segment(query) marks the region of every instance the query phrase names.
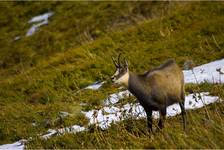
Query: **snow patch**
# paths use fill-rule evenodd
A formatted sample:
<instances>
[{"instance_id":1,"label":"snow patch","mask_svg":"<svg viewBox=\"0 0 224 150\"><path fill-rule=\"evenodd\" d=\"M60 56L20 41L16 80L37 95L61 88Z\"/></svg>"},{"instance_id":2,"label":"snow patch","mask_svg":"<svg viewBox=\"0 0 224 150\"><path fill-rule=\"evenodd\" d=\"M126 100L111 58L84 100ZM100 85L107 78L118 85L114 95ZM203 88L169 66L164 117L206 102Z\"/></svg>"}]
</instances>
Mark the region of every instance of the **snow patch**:
<instances>
[{"instance_id":1,"label":"snow patch","mask_svg":"<svg viewBox=\"0 0 224 150\"><path fill-rule=\"evenodd\" d=\"M61 110L58 114L58 117L61 119L63 119L69 116L70 115L72 115L70 113L62 111Z\"/></svg>"},{"instance_id":2,"label":"snow patch","mask_svg":"<svg viewBox=\"0 0 224 150\"><path fill-rule=\"evenodd\" d=\"M105 100L104 104L107 105L116 104L119 100L124 98L127 97L131 96L132 95L128 90L124 90L126 91L122 91L117 93L112 94Z\"/></svg>"},{"instance_id":3,"label":"snow patch","mask_svg":"<svg viewBox=\"0 0 224 150\"><path fill-rule=\"evenodd\" d=\"M14 41L20 40L22 38L20 36L16 36L14 39Z\"/></svg>"},{"instance_id":4,"label":"snow patch","mask_svg":"<svg viewBox=\"0 0 224 150\"><path fill-rule=\"evenodd\" d=\"M72 125L74 126L57 129L56 130L54 129L49 129L47 134L41 136L41 138L46 139L51 138L49 137L60 135L64 135L66 133L75 133L79 132L84 131L87 129L78 125Z\"/></svg>"},{"instance_id":5,"label":"snow patch","mask_svg":"<svg viewBox=\"0 0 224 150\"><path fill-rule=\"evenodd\" d=\"M98 81L94 83L84 88L84 89L88 89L97 90L105 83L105 81L101 82L102 81Z\"/></svg>"},{"instance_id":6,"label":"snow patch","mask_svg":"<svg viewBox=\"0 0 224 150\"><path fill-rule=\"evenodd\" d=\"M84 131L88 130L87 129L78 125L74 125L70 127L68 127L57 129L49 129L47 133L48 134L45 134L39 137L46 140L54 136L63 135L67 133L76 133ZM24 139L21 140L11 144L8 144L0 145L0 149L9 149L24 150L25 148L25 143L28 141ZM29 139L30 140L32 140L31 136Z\"/></svg>"},{"instance_id":7,"label":"snow patch","mask_svg":"<svg viewBox=\"0 0 224 150\"><path fill-rule=\"evenodd\" d=\"M103 129L107 129L111 124L111 123L120 121L128 118L133 117L137 119L146 117L146 114L142 106L138 103L132 104L134 103L128 103L120 107L110 106L106 106L103 108L99 110L91 110L87 112L83 112L85 115L89 120L89 124L95 124L102 128ZM200 108L206 105L216 102L220 98L216 96L209 96L209 92L202 92L204 93L192 94L186 96L185 105L185 109L187 110ZM168 107L167 108L167 117L172 117L176 115L181 113L181 110L179 104L174 104ZM158 119L159 117L159 112L157 111L153 111L153 118Z\"/></svg>"},{"instance_id":8,"label":"snow patch","mask_svg":"<svg viewBox=\"0 0 224 150\"><path fill-rule=\"evenodd\" d=\"M48 20L48 18L52 16L54 13L52 12L47 12L47 13L40 15L34 17L27 22L30 23L34 23L43 21Z\"/></svg>"},{"instance_id":9,"label":"snow patch","mask_svg":"<svg viewBox=\"0 0 224 150\"><path fill-rule=\"evenodd\" d=\"M0 149L6 149L15 150L13 149L19 150L23 150L25 148L25 144L26 140L23 139L21 140L11 144L8 144L0 145Z\"/></svg>"},{"instance_id":10,"label":"snow patch","mask_svg":"<svg viewBox=\"0 0 224 150\"><path fill-rule=\"evenodd\" d=\"M27 31L26 36L30 36L34 34L39 28L40 26L47 25L48 23L48 18L52 16L54 13L52 12L47 12L47 13L37 16L34 17L30 20L27 22L31 24L32 23L36 23L38 24L33 24L29 30ZM38 22L40 23L37 23Z\"/></svg>"},{"instance_id":11,"label":"snow patch","mask_svg":"<svg viewBox=\"0 0 224 150\"><path fill-rule=\"evenodd\" d=\"M215 61L199 66L193 68L193 72L192 70L185 70L183 71L185 80L185 83L201 83L206 81L210 83L224 83L224 59L219 60Z\"/></svg>"}]
</instances>

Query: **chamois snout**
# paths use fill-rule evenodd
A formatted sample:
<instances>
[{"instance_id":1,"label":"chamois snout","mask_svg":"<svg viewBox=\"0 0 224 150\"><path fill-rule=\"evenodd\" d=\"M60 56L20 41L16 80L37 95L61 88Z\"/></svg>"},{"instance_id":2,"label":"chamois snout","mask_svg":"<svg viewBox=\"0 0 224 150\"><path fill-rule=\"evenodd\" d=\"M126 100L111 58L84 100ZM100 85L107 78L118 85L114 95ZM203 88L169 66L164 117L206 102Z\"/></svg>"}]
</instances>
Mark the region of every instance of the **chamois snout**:
<instances>
[{"instance_id":1,"label":"chamois snout","mask_svg":"<svg viewBox=\"0 0 224 150\"><path fill-rule=\"evenodd\" d=\"M116 80L116 79L115 75L114 75L110 77L112 82L115 82Z\"/></svg>"}]
</instances>

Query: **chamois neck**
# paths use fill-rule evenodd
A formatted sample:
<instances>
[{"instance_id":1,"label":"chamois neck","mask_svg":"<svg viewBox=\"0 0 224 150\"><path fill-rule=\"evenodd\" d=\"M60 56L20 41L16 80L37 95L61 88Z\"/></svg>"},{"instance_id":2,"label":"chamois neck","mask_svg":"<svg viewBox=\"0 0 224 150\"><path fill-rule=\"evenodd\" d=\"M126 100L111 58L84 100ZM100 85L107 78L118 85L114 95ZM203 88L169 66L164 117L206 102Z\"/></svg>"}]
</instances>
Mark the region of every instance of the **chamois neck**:
<instances>
[{"instance_id":1,"label":"chamois neck","mask_svg":"<svg viewBox=\"0 0 224 150\"><path fill-rule=\"evenodd\" d=\"M128 70L121 78L122 79L120 79L123 84L127 87L129 86L129 81L130 75Z\"/></svg>"},{"instance_id":2,"label":"chamois neck","mask_svg":"<svg viewBox=\"0 0 224 150\"><path fill-rule=\"evenodd\" d=\"M133 94L138 98L142 97L144 95L148 95L148 93L146 92L150 91L149 86L147 86L147 84L145 80L145 77L141 75L136 75L138 74L132 73L130 71L129 76L129 82L128 87L129 91Z\"/></svg>"}]
</instances>

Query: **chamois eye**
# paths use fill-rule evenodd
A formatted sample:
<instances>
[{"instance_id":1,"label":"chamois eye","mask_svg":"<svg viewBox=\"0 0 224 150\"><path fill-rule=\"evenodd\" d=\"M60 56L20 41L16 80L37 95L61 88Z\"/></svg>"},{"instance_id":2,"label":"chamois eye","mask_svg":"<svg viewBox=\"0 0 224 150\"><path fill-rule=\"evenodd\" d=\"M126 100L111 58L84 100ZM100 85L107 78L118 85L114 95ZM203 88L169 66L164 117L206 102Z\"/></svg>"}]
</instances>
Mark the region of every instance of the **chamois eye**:
<instances>
[{"instance_id":1,"label":"chamois eye","mask_svg":"<svg viewBox=\"0 0 224 150\"><path fill-rule=\"evenodd\" d=\"M121 72L125 72L126 71L124 67L123 69L122 67Z\"/></svg>"}]
</instances>

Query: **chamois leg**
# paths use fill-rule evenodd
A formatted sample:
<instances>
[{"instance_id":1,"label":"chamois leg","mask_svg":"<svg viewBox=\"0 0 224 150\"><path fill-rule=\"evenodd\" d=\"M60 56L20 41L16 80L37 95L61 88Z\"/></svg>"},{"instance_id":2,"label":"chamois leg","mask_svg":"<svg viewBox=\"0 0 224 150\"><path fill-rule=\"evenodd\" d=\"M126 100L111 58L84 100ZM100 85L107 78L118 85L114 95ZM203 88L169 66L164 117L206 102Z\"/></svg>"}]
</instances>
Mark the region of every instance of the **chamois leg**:
<instances>
[{"instance_id":1,"label":"chamois leg","mask_svg":"<svg viewBox=\"0 0 224 150\"><path fill-rule=\"evenodd\" d=\"M147 123L149 132L150 132L154 131L152 129L152 110L149 109L145 109L147 116Z\"/></svg>"},{"instance_id":2,"label":"chamois leg","mask_svg":"<svg viewBox=\"0 0 224 150\"><path fill-rule=\"evenodd\" d=\"M183 126L185 132L186 130L186 112L184 106L184 102L179 102L180 107L181 109L181 113L183 121Z\"/></svg>"},{"instance_id":3,"label":"chamois leg","mask_svg":"<svg viewBox=\"0 0 224 150\"><path fill-rule=\"evenodd\" d=\"M160 113L160 119L158 125L159 129L162 129L164 126L164 122L166 118L166 108L164 108L159 111Z\"/></svg>"}]
</instances>

